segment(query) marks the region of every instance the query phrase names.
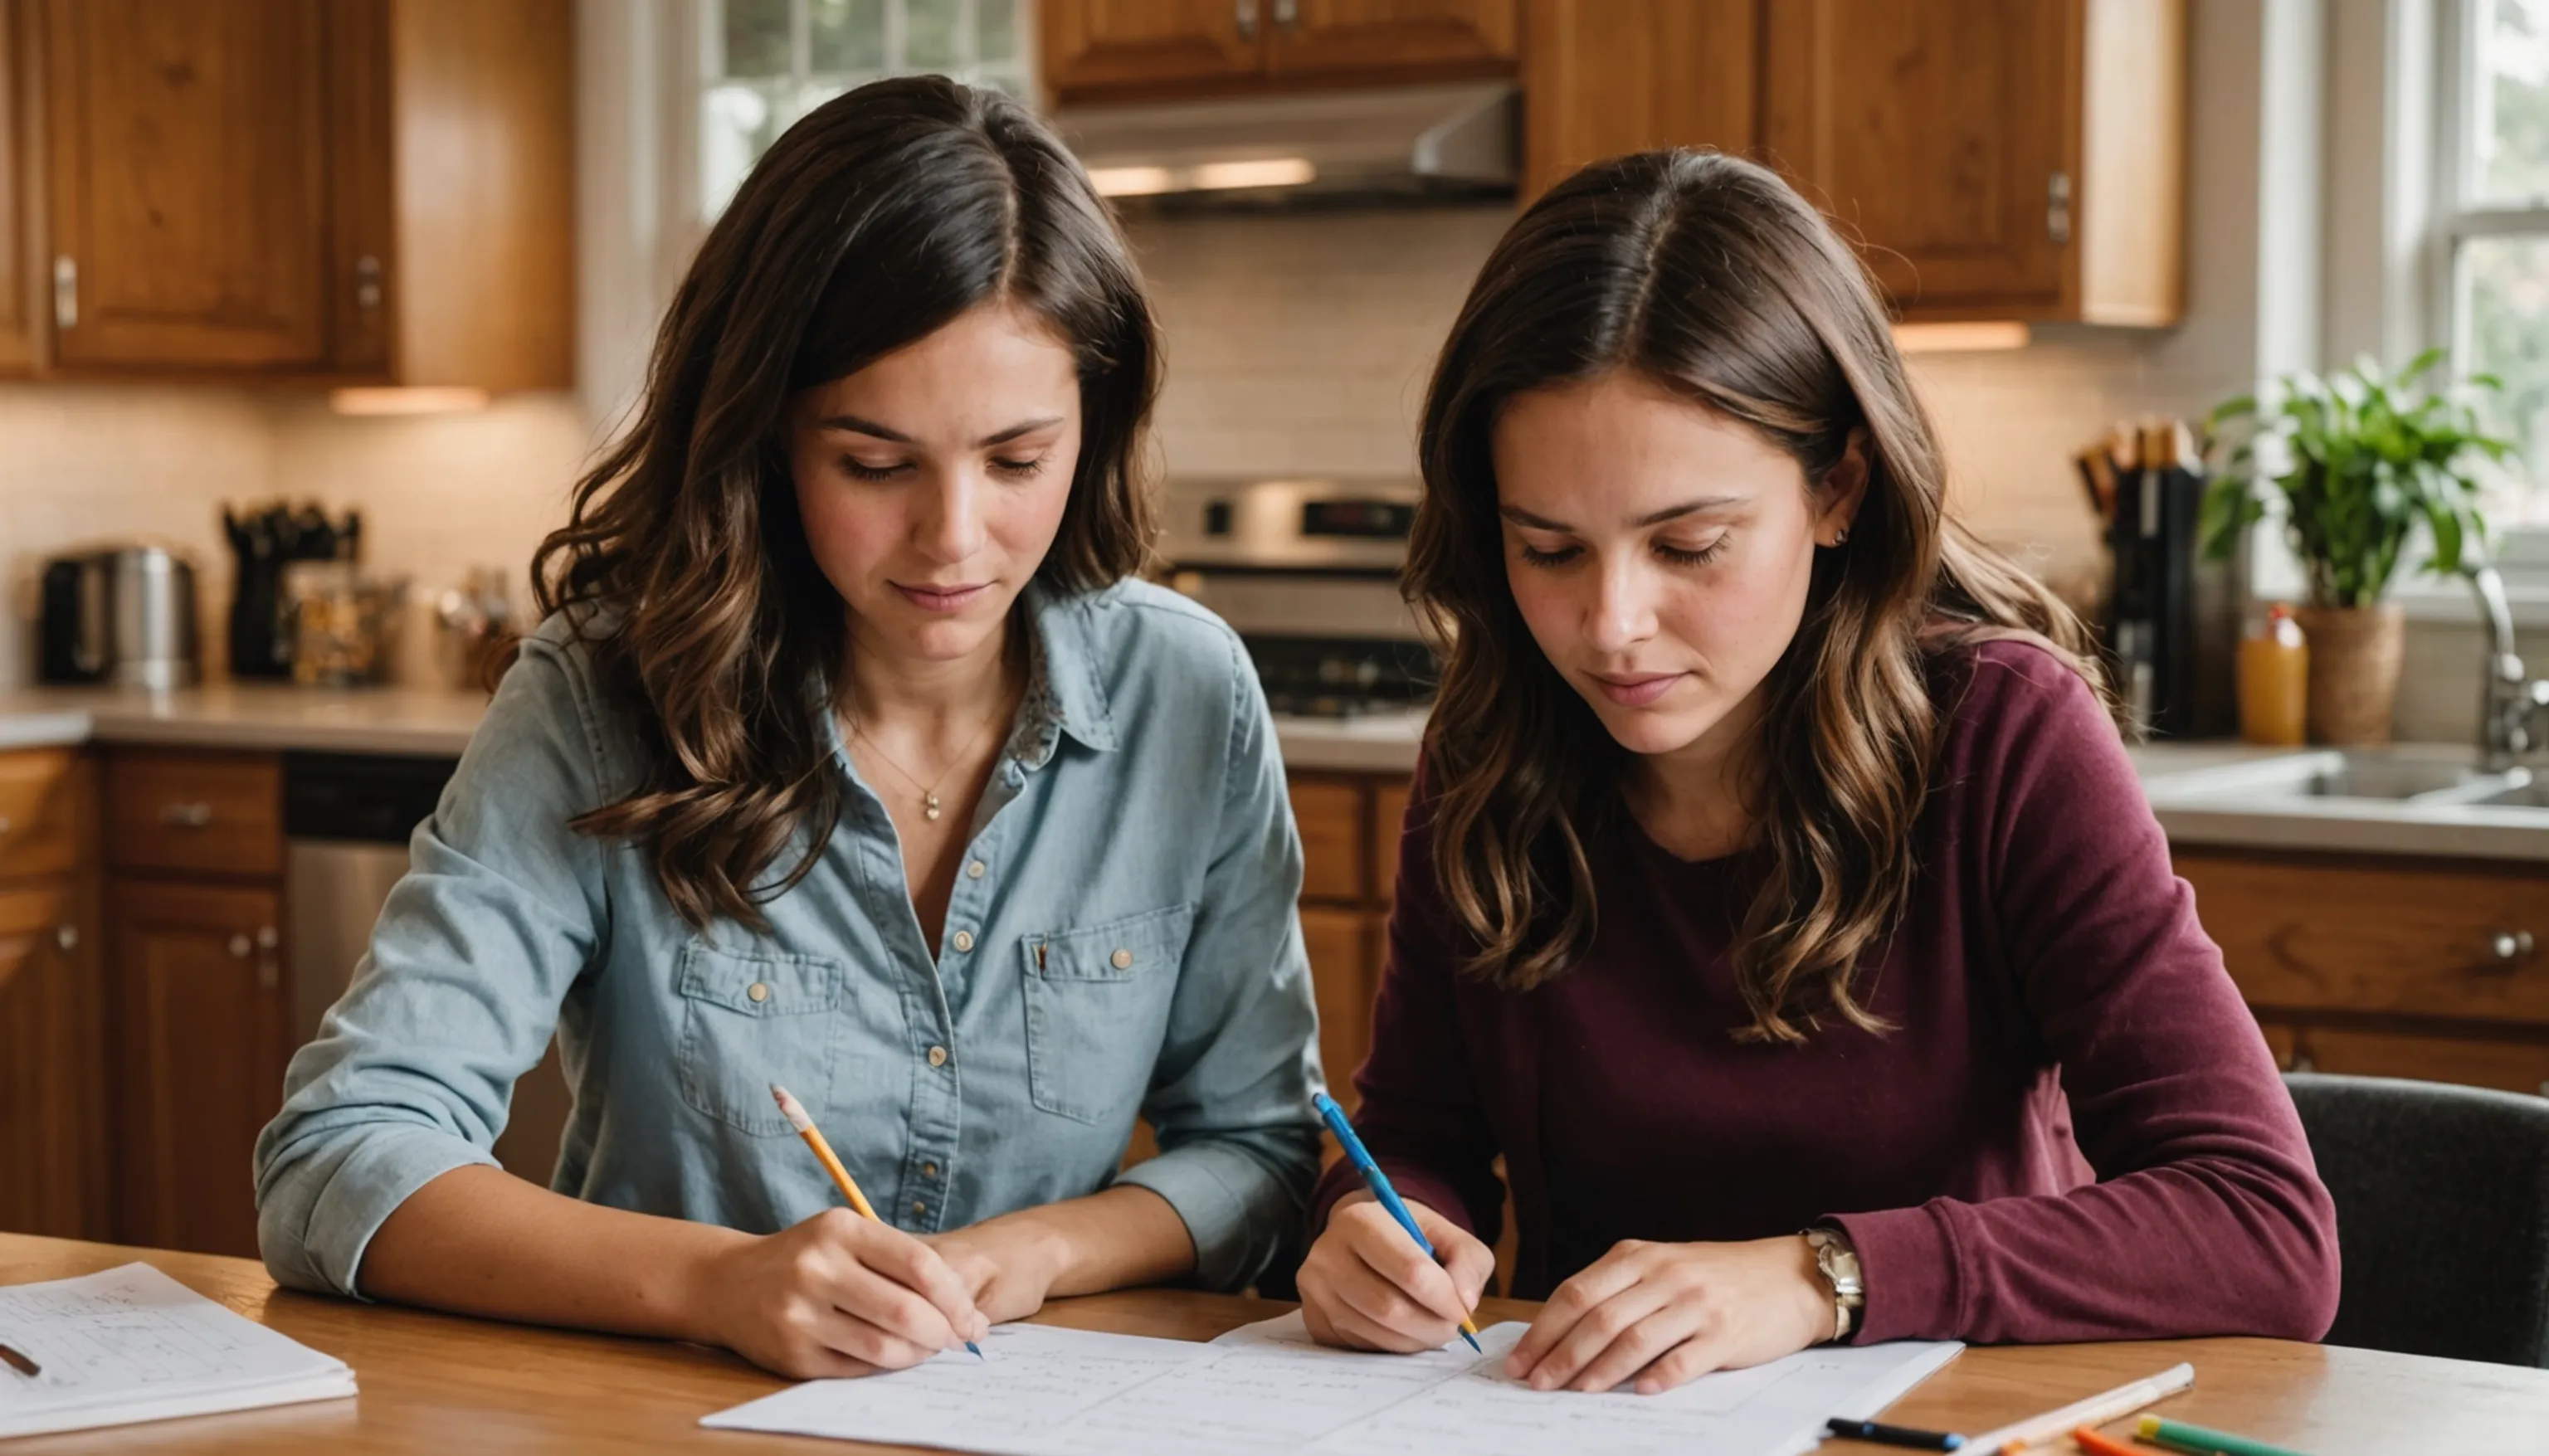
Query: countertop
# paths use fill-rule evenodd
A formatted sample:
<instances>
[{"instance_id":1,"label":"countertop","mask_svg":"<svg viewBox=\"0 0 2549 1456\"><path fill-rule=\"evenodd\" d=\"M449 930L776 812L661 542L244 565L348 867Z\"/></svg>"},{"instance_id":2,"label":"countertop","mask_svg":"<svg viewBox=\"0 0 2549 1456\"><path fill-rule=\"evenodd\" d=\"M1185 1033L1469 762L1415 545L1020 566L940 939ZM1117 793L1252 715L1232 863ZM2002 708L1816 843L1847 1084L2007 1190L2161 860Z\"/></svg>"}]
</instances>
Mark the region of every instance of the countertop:
<instances>
[{"instance_id":1,"label":"countertop","mask_svg":"<svg viewBox=\"0 0 2549 1456\"><path fill-rule=\"evenodd\" d=\"M164 692L130 689L44 687L0 691L0 749L100 742L267 751L291 750L458 756L486 710L486 695L475 691L400 688L322 689L279 684L222 683ZM2181 774L2290 752L2235 743L2143 744L2128 751L2172 843L2192 847L2414 855L2549 863L2549 810L2416 806L2353 799L2297 799L2269 804L2219 802L2177 782ZM1277 739L1286 768L1294 772L1404 774L1414 766L1426 718L1420 711L1347 719L1276 716Z\"/></svg>"}]
</instances>

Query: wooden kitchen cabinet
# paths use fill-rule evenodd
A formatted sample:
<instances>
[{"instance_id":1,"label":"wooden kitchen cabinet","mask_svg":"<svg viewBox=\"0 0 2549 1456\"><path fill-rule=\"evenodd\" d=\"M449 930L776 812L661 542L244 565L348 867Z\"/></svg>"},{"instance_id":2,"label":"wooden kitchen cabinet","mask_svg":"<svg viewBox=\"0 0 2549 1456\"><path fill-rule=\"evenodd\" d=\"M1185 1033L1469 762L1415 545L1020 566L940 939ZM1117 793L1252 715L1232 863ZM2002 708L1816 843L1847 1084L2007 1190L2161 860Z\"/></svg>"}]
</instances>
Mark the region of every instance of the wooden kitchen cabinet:
<instances>
[{"instance_id":1,"label":"wooden kitchen cabinet","mask_svg":"<svg viewBox=\"0 0 2549 1456\"><path fill-rule=\"evenodd\" d=\"M1268 17L1266 65L1276 76L1369 74L1406 79L1411 72L1491 74L1510 70L1518 53L1519 22L1516 0L1263 0Z\"/></svg>"},{"instance_id":2,"label":"wooden kitchen cabinet","mask_svg":"<svg viewBox=\"0 0 2549 1456\"><path fill-rule=\"evenodd\" d=\"M1529 0L1523 57L1525 197L1536 196L1587 163L1610 156L1667 146L1709 146L1733 154L1750 154L1758 141L1760 0Z\"/></svg>"},{"instance_id":3,"label":"wooden kitchen cabinet","mask_svg":"<svg viewBox=\"0 0 2549 1456\"><path fill-rule=\"evenodd\" d=\"M2180 850L2173 855L2176 871L2194 888L2197 912L2284 1069L2433 1080L2549 1095L2549 875L2523 867L2396 858L2278 855Z\"/></svg>"},{"instance_id":4,"label":"wooden kitchen cabinet","mask_svg":"<svg viewBox=\"0 0 2549 1456\"><path fill-rule=\"evenodd\" d=\"M252 1256L256 1250L250 1161L256 1136L280 1107L282 1078L292 1046L282 878L284 860L280 759L273 754L130 748L108 755L103 798L111 931L107 945L118 1065L115 1100L116 1236L125 1242Z\"/></svg>"},{"instance_id":5,"label":"wooden kitchen cabinet","mask_svg":"<svg viewBox=\"0 0 2549 1456\"><path fill-rule=\"evenodd\" d=\"M1520 46L1519 0L1048 0L1040 9L1045 88L1062 104L1199 95L1356 82L1412 82L1512 73Z\"/></svg>"},{"instance_id":6,"label":"wooden kitchen cabinet","mask_svg":"<svg viewBox=\"0 0 2549 1456\"><path fill-rule=\"evenodd\" d=\"M1376 987L1374 948L1379 929L1372 916L1358 910L1304 905L1300 913L1304 945L1311 970L1318 1012L1321 1060L1331 1093L1350 1113L1360 1101L1351 1079L1370 1046L1372 1002Z\"/></svg>"},{"instance_id":7,"label":"wooden kitchen cabinet","mask_svg":"<svg viewBox=\"0 0 2549 1456\"><path fill-rule=\"evenodd\" d=\"M112 1234L106 1049L106 993L101 973L93 765L66 749L0 753L0 1230L98 1240Z\"/></svg>"},{"instance_id":8,"label":"wooden kitchen cabinet","mask_svg":"<svg viewBox=\"0 0 2549 1456\"><path fill-rule=\"evenodd\" d=\"M2182 305L2187 19L2183 0L1785 0L1763 8L1760 146L1858 244L1881 285L1908 319L2016 318L2153 325L2175 322Z\"/></svg>"},{"instance_id":9,"label":"wooden kitchen cabinet","mask_svg":"<svg viewBox=\"0 0 2549 1456\"><path fill-rule=\"evenodd\" d=\"M572 379L572 49L568 0L48 0L24 12L38 21L45 124L46 275L51 371L70 375L280 378L517 389L565 387Z\"/></svg>"},{"instance_id":10,"label":"wooden kitchen cabinet","mask_svg":"<svg viewBox=\"0 0 2549 1456\"><path fill-rule=\"evenodd\" d=\"M0 378L26 374L36 366L39 335L35 323L37 278L33 266L36 218L29 190L31 132L30 100L26 83L29 56L25 39L25 0L0 0Z\"/></svg>"},{"instance_id":11,"label":"wooden kitchen cabinet","mask_svg":"<svg viewBox=\"0 0 2549 1456\"><path fill-rule=\"evenodd\" d=\"M120 1053L118 1124L119 1241L253 1257L257 1252L251 1163L256 1137L279 1109L290 1041L279 930L284 920L277 886L119 879L109 889L118 910L113 949Z\"/></svg>"}]
</instances>

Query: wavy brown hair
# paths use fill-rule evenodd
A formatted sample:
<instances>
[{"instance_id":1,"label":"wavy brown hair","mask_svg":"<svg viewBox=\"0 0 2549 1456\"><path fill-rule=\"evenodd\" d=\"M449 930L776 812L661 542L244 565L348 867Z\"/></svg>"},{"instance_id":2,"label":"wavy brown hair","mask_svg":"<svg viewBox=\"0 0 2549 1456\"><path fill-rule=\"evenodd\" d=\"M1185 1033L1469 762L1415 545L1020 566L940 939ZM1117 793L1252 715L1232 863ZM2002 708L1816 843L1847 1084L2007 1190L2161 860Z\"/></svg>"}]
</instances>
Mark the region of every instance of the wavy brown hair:
<instances>
[{"instance_id":1,"label":"wavy brown hair","mask_svg":"<svg viewBox=\"0 0 2549 1456\"><path fill-rule=\"evenodd\" d=\"M759 905L802 879L837 823L841 804L825 721L848 652L846 609L806 549L788 463L785 416L797 392L848 375L989 301L1011 300L1039 315L1076 353L1084 419L1082 445L1059 533L1037 579L1061 591L1095 590L1142 563L1153 531L1134 464L1157 384L1156 328L1125 241L1077 161L1024 108L997 94L926 76L878 82L829 101L793 126L760 160L705 240L662 323L634 421L575 488L570 523L543 540L531 568L541 611L570 613L607 688L633 707L647 754L634 791L573 820L576 830L639 845L671 906L696 928L722 916L759 928ZM799 858L772 873L794 840Z\"/></svg>"},{"instance_id":2,"label":"wavy brown hair","mask_svg":"<svg viewBox=\"0 0 2549 1456\"><path fill-rule=\"evenodd\" d=\"M1426 744L1436 874L1475 972L1516 990L1542 984L1580 958L1593 938L1597 905L1587 844L1620 802L1628 756L1537 647L1508 587L1489 438L1505 404L1520 394L1635 369L1774 444L1819 487L1862 431L1869 473L1865 497L1842 546L1817 550L1804 620L1763 685L1751 853L1763 870L1734 946L1737 981L1752 1019L1742 1038L1796 1044L1827 1015L1878 1030L1852 984L1854 966L1890 934L1914 882L1909 840L1925 801L1941 733L1928 659L1996 635L2041 639L2095 682L2089 636L2058 599L1945 516L1941 456L1863 267L1815 211L1768 169L1711 151L1657 150L1593 164L1551 191L1517 220L1483 266L1442 353L1426 400L1419 447L1426 490L1413 529L1405 587L1447 661Z\"/></svg>"}]
</instances>

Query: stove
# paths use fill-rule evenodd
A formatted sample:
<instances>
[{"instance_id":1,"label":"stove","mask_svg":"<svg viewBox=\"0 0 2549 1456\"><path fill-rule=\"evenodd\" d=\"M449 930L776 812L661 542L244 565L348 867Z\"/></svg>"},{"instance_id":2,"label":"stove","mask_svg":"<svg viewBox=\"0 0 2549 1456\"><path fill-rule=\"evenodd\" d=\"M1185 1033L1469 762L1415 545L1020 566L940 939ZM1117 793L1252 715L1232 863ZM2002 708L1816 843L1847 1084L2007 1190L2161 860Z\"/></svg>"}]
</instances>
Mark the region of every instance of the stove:
<instances>
[{"instance_id":1,"label":"stove","mask_svg":"<svg viewBox=\"0 0 2549 1456\"><path fill-rule=\"evenodd\" d=\"M1162 543L1176 588L1212 608L1240 633L1275 714L1345 719L1421 708L1432 700L1438 674L1397 586L1421 485L1414 480L1396 479L1187 479L1172 482L1166 496L1167 528Z\"/></svg>"}]
</instances>

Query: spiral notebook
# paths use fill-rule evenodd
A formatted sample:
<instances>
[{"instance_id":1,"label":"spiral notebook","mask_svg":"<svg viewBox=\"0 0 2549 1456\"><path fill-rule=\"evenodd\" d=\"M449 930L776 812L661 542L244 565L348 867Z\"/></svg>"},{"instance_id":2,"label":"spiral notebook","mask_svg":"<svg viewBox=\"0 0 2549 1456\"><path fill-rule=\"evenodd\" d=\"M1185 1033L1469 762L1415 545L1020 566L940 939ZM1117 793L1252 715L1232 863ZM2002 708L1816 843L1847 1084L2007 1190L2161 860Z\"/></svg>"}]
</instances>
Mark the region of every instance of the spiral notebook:
<instances>
[{"instance_id":1,"label":"spiral notebook","mask_svg":"<svg viewBox=\"0 0 2549 1456\"><path fill-rule=\"evenodd\" d=\"M83 1277L0 1288L0 1438L147 1421L355 1396L352 1369L195 1293L147 1264L134 1263Z\"/></svg>"}]
</instances>

